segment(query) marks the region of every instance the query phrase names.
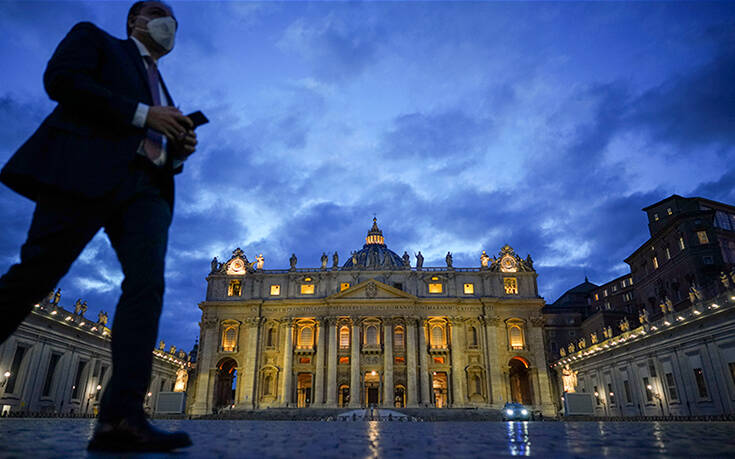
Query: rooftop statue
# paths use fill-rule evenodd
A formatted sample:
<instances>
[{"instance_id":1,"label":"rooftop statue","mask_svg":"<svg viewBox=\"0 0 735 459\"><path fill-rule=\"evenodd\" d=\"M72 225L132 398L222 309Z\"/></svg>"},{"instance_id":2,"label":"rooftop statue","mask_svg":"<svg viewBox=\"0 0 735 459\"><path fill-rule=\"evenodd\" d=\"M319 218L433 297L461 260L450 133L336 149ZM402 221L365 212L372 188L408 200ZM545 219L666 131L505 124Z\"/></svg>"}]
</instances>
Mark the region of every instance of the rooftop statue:
<instances>
[{"instance_id":1,"label":"rooftop statue","mask_svg":"<svg viewBox=\"0 0 735 459\"><path fill-rule=\"evenodd\" d=\"M264 265L264 258L262 254L258 254L260 255L256 256L256 262L255 264L257 269L259 270L263 269Z\"/></svg>"},{"instance_id":2,"label":"rooftop statue","mask_svg":"<svg viewBox=\"0 0 735 459\"><path fill-rule=\"evenodd\" d=\"M321 263L321 268L322 270L326 270L327 269L328 257L324 251L320 259Z\"/></svg>"},{"instance_id":3,"label":"rooftop statue","mask_svg":"<svg viewBox=\"0 0 735 459\"><path fill-rule=\"evenodd\" d=\"M417 270L421 270L423 266L424 258L420 250L416 255L415 253L416 261L416 266Z\"/></svg>"},{"instance_id":4,"label":"rooftop statue","mask_svg":"<svg viewBox=\"0 0 735 459\"><path fill-rule=\"evenodd\" d=\"M332 267L335 269L337 269L339 265L339 256L337 251L336 250L333 254L332 258L333 262Z\"/></svg>"},{"instance_id":5,"label":"rooftop statue","mask_svg":"<svg viewBox=\"0 0 735 459\"><path fill-rule=\"evenodd\" d=\"M487 255L485 250L483 250L481 256L480 255L481 263L481 267L485 268L489 267L489 265L491 258Z\"/></svg>"},{"instance_id":6,"label":"rooftop statue","mask_svg":"<svg viewBox=\"0 0 735 459\"><path fill-rule=\"evenodd\" d=\"M405 267L411 268L410 267L410 257L406 250L405 252L404 250L404 254L402 255L402 259Z\"/></svg>"},{"instance_id":7,"label":"rooftop statue","mask_svg":"<svg viewBox=\"0 0 735 459\"><path fill-rule=\"evenodd\" d=\"M453 258L451 252L447 252L447 254L445 258L446 264L448 268L452 268L453 266Z\"/></svg>"},{"instance_id":8,"label":"rooftop statue","mask_svg":"<svg viewBox=\"0 0 735 459\"><path fill-rule=\"evenodd\" d=\"M290 265L290 269L293 270L296 268L297 260L295 253L293 253L289 260Z\"/></svg>"}]
</instances>

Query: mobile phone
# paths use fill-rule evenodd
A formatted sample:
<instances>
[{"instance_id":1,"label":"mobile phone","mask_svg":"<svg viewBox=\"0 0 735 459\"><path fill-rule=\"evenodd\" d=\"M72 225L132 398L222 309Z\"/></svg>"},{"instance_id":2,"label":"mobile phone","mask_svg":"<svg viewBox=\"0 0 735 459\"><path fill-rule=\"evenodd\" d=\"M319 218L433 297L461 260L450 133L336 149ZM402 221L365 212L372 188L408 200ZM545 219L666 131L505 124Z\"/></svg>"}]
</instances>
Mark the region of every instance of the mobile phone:
<instances>
[{"instance_id":1,"label":"mobile phone","mask_svg":"<svg viewBox=\"0 0 735 459\"><path fill-rule=\"evenodd\" d=\"M208 118L200 111L197 111L190 114L186 115L192 122L193 124L193 128L199 127L200 126L209 122Z\"/></svg>"}]
</instances>

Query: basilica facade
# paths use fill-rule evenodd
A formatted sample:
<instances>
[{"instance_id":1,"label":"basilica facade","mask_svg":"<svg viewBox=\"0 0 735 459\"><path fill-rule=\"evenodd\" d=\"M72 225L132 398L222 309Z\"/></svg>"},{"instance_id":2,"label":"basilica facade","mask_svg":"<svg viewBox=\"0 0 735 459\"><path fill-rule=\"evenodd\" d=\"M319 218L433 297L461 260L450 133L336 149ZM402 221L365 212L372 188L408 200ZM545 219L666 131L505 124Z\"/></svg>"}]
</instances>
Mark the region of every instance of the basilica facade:
<instances>
[{"instance_id":1,"label":"basilica facade","mask_svg":"<svg viewBox=\"0 0 735 459\"><path fill-rule=\"evenodd\" d=\"M264 259L260 254L252 264L239 248L224 264L214 259L207 280L206 300L198 305L202 311L200 343L196 377L190 390L189 413L193 415L209 414L224 408L259 409L279 407L322 408L381 406L386 407L461 407L500 408L508 401L517 401L545 414L554 414L543 345L541 308L545 305L537 290L537 277L531 257L521 258L506 244L494 258L483 252L476 267L454 267L451 254L447 254L445 267L424 267L421 253L416 254L413 267L408 252L400 256L388 248L375 219L363 246L340 265L338 254L322 256L319 268L298 268L296 254L291 257L290 269L264 269Z\"/></svg>"}]
</instances>

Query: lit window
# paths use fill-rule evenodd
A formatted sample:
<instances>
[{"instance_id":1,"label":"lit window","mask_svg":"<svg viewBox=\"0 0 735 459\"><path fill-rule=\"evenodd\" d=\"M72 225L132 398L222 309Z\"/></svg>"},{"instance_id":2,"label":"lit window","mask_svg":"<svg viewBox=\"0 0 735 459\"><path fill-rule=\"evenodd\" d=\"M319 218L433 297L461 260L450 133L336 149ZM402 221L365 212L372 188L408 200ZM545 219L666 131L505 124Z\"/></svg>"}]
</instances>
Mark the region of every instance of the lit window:
<instances>
[{"instance_id":1,"label":"lit window","mask_svg":"<svg viewBox=\"0 0 735 459\"><path fill-rule=\"evenodd\" d=\"M633 284L633 280L632 278L633 277L629 278L629 283L632 287Z\"/></svg>"},{"instance_id":2,"label":"lit window","mask_svg":"<svg viewBox=\"0 0 735 459\"><path fill-rule=\"evenodd\" d=\"M433 347L444 347L444 333L443 328L439 325L435 325L431 328L430 339L430 345Z\"/></svg>"},{"instance_id":3,"label":"lit window","mask_svg":"<svg viewBox=\"0 0 735 459\"><path fill-rule=\"evenodd\" d=\"M395 357L395 363L398 364L405 364L405 358L403 357Z\"/></svg>"},{"instance_id":4,"label":"lit window","mask_svg":"<svg viewBox=\"0 0 735 459\"><path fill-rule=\"evenodd\" d=\"M706 384L702 368L693 368L696 384L697 384L698 392L700 398L708 398L708 393Z\"/></svg>"},{"instance_id":5,"label":"lit window","mask_svg":"<svg viewBox=\"0 0 735 459\"><path fill-rule=\"evenodd\" d=\"M343 349L348 349L350 346L350 334L349 327L347 326L342 326L340 329L340 348Z\"/></svg>"},{"instance_id":6,"label":"lit window","mask_svg":"<svg viewBox=\"0 0 735 459\"><path fill-rule=\"evenodd\" d=\"M681 250L684 250L685 248L685 243L683 237L680 237L679 240L679 245Z\"/></svg>"},{"instance_id":7,"label":"lit window","mask_svg":"<svg viewBox=\"0 0 735 459\"><path fill-rule=\"evenodd\" d=\"M654 215L654 220L657 221L659 220L659 216L656 212Z\"/></svg>"},{"instance_id":8,"label":"lit window","mask_svg":"<svg viewBox=\"0 0 735 459\"><path fill-rule=\"evenodd\" d=\"M612 288L612 292L616 292L617 290L617 285L612 285L611 290Z\"/></svg>"},{"instance_id":9,"label":"lit window","mask_svg":"<svg viewBox=\"0 0 735 459\"><path fill-rule=\"evenodd\" d=\"M697 236L700 244L708 244L709 242L708 238L707 233L706 231L697 231Z\"/></svg>"},{"instance_id":10,"label":"lit window","mask_svg":"<svg viewBox=\"0 0 735 459\"><path fill-rule=\"evenodd\" d=\"M232 325L224 328L222 338L222 347L223 351L230 352L235 351L237 332L236 326Z\"/></svg>"},{"instance_id":11,"label":"lit window","mask_svg":"<svg viewBox=\"0 0 735 459\"><path fill-rule=\"evenodd\" d=\"M435 363L440 364L444 364L445 362L444 357L433 357L434 364Z\"/></svg>"},{"instance_id":12,"label":"lit window","mask_svg":"<svg viewBox=\"0 0 735 459\"><path fill-rule=\"evenodd\" d=\"M346 282L344 282L340 284L340 291L342 291L346 290L350 288L350 283Z\"/></svg>"},{"instance_id":13,"label":"lit window","mask_svg":"<svg viewBox=\"0 0 735 459\"><path fill-rule=\"evenodd\" d=\"M622 280L621 284L621 288L625 288L627 286L627 282L624 278L624 280Z\"/></svg>"},{"instance_id":14,"label":"lit window","mask_svg":"<svg viewBox=\"0 0 735 459\"><path fill-rule=\"evenodd\" d=\"M231 280L228 287L228 296L240 296L241 292L241 281L239 280Z\"/></svg>"},{"instance_id":15,"label":"lit window","mask_svg":"<svg viewBox=\"0 0 735 459\"><path fill-rule=\"evenodd\" d=\"M314 284L302 284L300 288L300 290L301 294L308 295L314 294L315 288Z\"/></svg>"},{"instance_id":16,"label":"lit window","mask_svg":"<svg viewBox=\"0 0 735 459\"><path fill-rule=\"evenodd\" d=\"M665 251L666 259L669 260L671 259L670 249L667 247L666 246Z\"/></svg>"},{"instance_id":17,"label":"lit window","mask_svg":"<svg viewBox=\"0 0 735 459\"><path fill-rule=\"evenodd\" d=\"M302 357L299 359L299 363L304 364L309 364L311 361L310 357Z\"/></svg>"},{"instance_id":18,"label":"lit window","mask_svg":"<svg viewBox=\"0 0 735 459\"><path fill-rule=\"evenodd\" d=\"M401 348L405 347L404 340L404 332L403 327L399 326L395 328L394 335L394 347Z\"/></svg>"},{"instance_id":19,"label":"lit window","mask_svg":"<svg viewBox=\"0 0 735 459\"><path fill-rule=\"evenodd\" d=\"M653 262L654 269L658 269L659 265L658 262L657 257L653 257L652 260L652 264Z\"/></svg>"},{"instance_id":20,"label":"lit window","mask_svg":"<svg viewBox=\"0 0 735 459\"><path fill-rule=\"evenodd\" d=\"M280 294L281 287L280 284L272 284L270 287L270 295L273 296L279 296Z\"/></svg>"},{"instance_id":21,"label":"lit window","mask_svg":"<svg viewBox=\"0 0 735 459\"><path fill-rule=\"evenodd\" d=\"M605 289L603 291L603 296L606 297L608 296L608 291L609 290Z\"/></svg>"},{"instance_id":22,"label":"lit window","mask_svg":"<svg viewBox=\"0 0 735 459\"><path fill-rule=\"evenodd\" d=\"M349 358L348 356L344 356L339 358L339 364L343 364L348 365L349 363Z\"/></svg>"},{"instance_id":23,"label":"lit window","mask_svg":"<svg viewBox=\"0 0 735 459\"><path fill-rule=\"evenodd\" d=\"M599 300L599 294L595 293L594 297L596 302L597 301Z\"/></svg>"},{"instance_id":24,"label":"lit window","mask_svg":"<svg viewBox=\"0 0 735 459\"><path fill-rule=\"evenodd\" d=\"M299 336L298 347L309 348L313 346L313 329L310 325L302 328Z\"/></svg>"},{"instance_id":25,"label":"lit window","mask_svg":"<svg viewBox=\"0 0 735 459\"><path fill-rule=\"evenodd\" d=\"M429 293L434 293L434 294L438 293L442 293L443 289L443 285L440 283L429 283Z\"/></svg>"},{"instance_id":26,"label":"lit window","mask_svg":"<svg viewBox=\"0 0 735 459\"><path fill-rule=\"evenodd\" d=\"M464 294L474 294L474 284L472 283L465 283L464 286Z\"/></svg>"},{"instance_id":27,"label":"lit window","mask_svg":"<svg viewBox=\"0 0 735 459\"><path fill-rule=\"evenodd\" d=\"M671 208L667 208L667 213L668 215L672 215L672 210Z\"/></svg>"},{"instance_id":28,"label":"lit window","mask_svg":"<svg viewBox=\"0 0 735 459\"><path fill-rule=\"evenodd\" d=\"M366 340L366 345L371 346L378 346L378 335L377 326L371 325L367 327L365 334Z\"/></svg>"},{"instance_id":29,"label":"lit window","mask_svg":"<svg viewBox=\"0 0 735 459\"><path fill-rule=\"evenodd\" d=\"M518 294L518 289L517 278L508 277L503 279L504 285L505 294Z\"/></svg>"},{"instance_id":30,"label":"lit window","mask_svg":"<svg viewBox=\"0 0 735 459\"><path fill-rule=\"evenodd\" d=\"M509 330L509 336L511 348L516 349L523 349L523 337L521 328L517 325L512 325Z\"/></svg>"}]
</instances>

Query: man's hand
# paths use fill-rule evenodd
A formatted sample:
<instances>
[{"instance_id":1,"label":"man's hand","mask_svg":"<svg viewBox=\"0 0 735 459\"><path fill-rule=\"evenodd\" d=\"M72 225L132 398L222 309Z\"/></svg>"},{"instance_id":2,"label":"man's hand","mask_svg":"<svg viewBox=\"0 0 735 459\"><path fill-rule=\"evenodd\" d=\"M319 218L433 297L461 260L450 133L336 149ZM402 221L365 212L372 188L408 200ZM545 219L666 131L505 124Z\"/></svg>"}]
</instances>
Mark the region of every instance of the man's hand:
<instances>
[{"instance_id":1,"label":"man's hand","mask_svg":"<svg viewBox=\"0 0 735 459\"><path fill-rule=\"evenodd\" d=\"M183 138L171 140L170 149L175 158L184 160L194 153L197 143L196 133L192 130L187 130Z\"/></svg>"},{"instance_id":2,"label":"man's hand","mask_svg":"<svg viewBox=\"0 0 735 459\"><path fill-rule=\"evenodd\" d=\"M183 115L177 108L168 106L151 106L148 111L148 114L145 122L145 126L161 133L167 137L170 141L177 142L182 142L189 132L193 133L193 124L190 119ZM194 146L196 143L196 139L194 135Z\"/></svg>"}]
</instances>

